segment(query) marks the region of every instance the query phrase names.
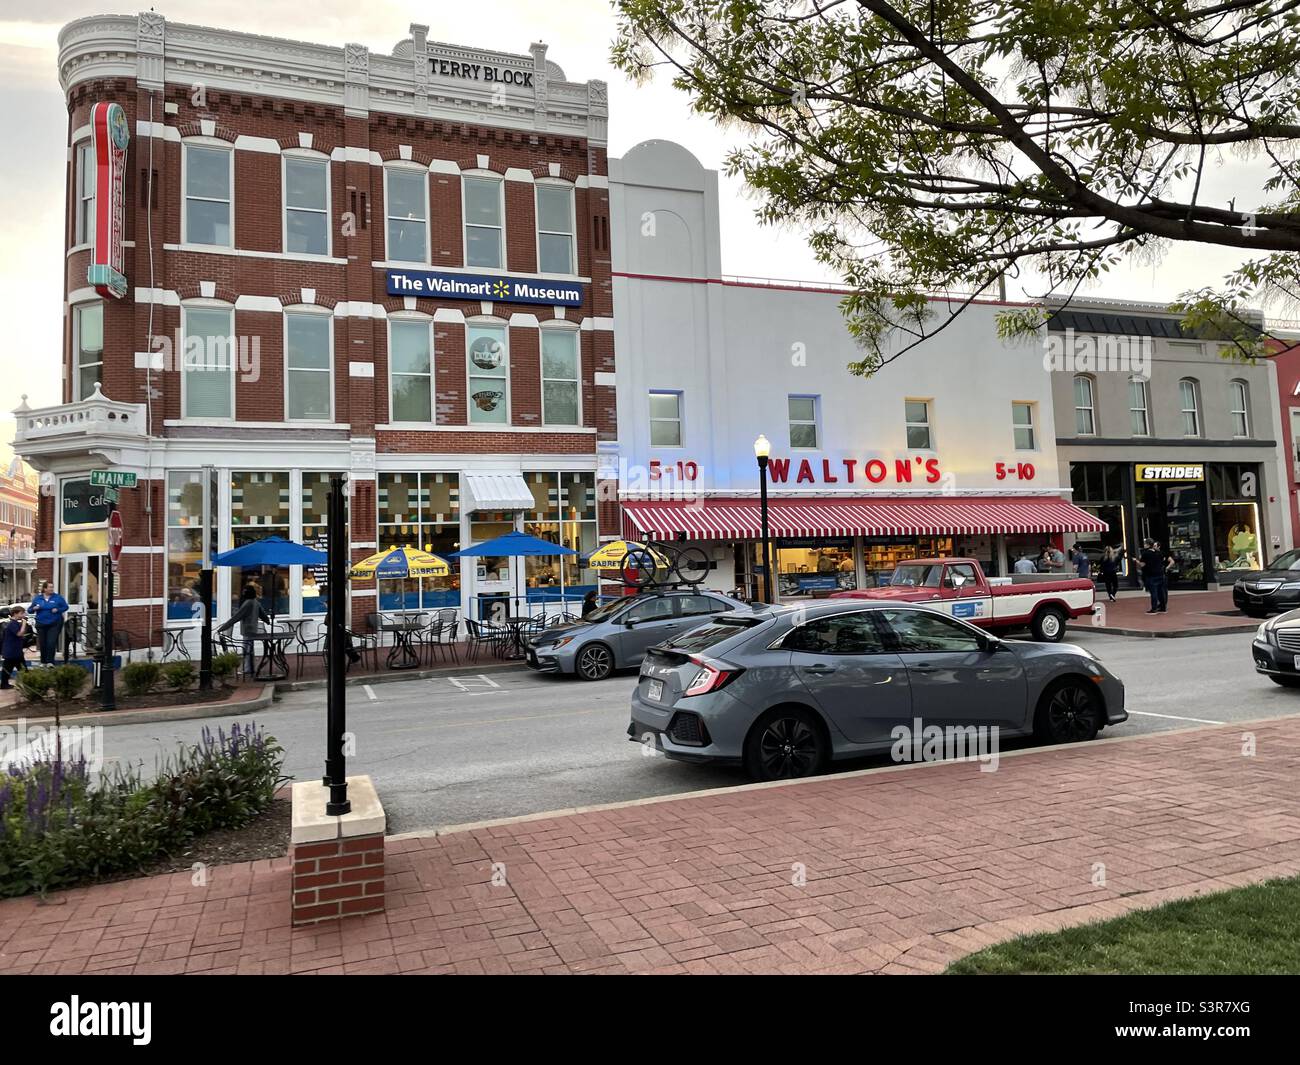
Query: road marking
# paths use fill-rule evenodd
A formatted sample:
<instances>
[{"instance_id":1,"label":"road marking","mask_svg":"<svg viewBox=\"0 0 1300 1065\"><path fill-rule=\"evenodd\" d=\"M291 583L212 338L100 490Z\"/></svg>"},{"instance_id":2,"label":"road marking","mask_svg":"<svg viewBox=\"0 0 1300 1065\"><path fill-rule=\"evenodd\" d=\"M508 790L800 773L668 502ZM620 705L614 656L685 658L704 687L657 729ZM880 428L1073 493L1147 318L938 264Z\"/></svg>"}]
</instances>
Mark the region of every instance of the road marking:
<instances>
[{"instance_id":1,"label":"road marking","mask_svg":"<svg viewBox=\"0 0 1300 1065\"><path fill-rule=\"evenodd\" d=\"M370 685L367 684L362 687L370 701L377 701L377 696Z\"/></svg>"},{"instance_id":2,"label":"road marking","mask_svg":"<svg viewBox=\"0 0 1300 1065\"><path fill-rule=\"evenodd\" d=\"M473 676L467 676L463 679L453 676L445 677L447 681L462 692L466 693L479 692L484 692L490 689L500 689L500 685L486 675L481 674ZM466 684L465 680L482 682L482 687L477 684Z\"/></svg>"},{"instance_id":3,"label":"road marking","mask_svg":"<svg viewBox=\"0 0 1300 1065\"><path fill-rule=\"evenodd\" d=\"M496 682L486 675L481 674L477 676L487 684L490 688L499 688L500 686Z\"/></svg>"},{"instance_id":4,"label":"road marking","mask_svg":"<svg viewBox=\"0 0 1300 1065\"><path fill-rule=\"evenodd\" d=\"M1151 712L1142 712L1129 710L1130 716L1145 716L1211 725L1221 725L1226 724L1229 722L1173 715L1162 714Z\"/></svg>"}]
</instances>

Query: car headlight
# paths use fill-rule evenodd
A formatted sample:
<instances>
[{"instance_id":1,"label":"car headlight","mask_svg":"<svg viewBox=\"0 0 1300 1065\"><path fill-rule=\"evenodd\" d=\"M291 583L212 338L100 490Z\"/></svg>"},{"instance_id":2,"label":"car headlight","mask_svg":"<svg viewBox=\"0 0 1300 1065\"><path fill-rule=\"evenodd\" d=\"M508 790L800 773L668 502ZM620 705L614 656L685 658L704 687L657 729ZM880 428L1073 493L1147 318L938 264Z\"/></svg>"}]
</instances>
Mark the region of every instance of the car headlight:
<instances>
[{"instance_id":1,"label":"car headlight","mask_svg":"<svg viewBox=\"0 0 1300 1065\"><path fill-rule=\"evenodd\" d=\"M574 638L573 636L567 636L556 639L552 644L548 645L551 650L560 648L572 642Z\"/></svg>"},{"instance_id":2,"label":"car headlight","mask_svg":"<svg viewBox=\"0 0 1300 1065\"><path fill-rule=\"evenodd\" d=\"M1291 581L1281 584L1278 590L1295 590L1300 589L1300 582Z\"/></svg>"},{"instance_id":3,"label":"car headlight","mask_svg":"<svg viewBox=\"0 0 1300 1065\"><path fill-rule=\"evenodd\" d=\"M1264 622L1257 628L1256 639L1263 642L1270 642L1270 635L1269 622Z\"/></svg>"}]
</instances>

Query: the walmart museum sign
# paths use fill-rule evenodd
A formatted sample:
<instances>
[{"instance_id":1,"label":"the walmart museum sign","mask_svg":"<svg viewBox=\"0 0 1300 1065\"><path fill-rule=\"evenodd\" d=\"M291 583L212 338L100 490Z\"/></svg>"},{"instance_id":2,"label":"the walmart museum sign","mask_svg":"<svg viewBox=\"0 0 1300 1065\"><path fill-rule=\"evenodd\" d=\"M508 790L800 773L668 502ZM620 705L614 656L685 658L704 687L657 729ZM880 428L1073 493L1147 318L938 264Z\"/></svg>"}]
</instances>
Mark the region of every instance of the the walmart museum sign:
<instances>
[{"instance_id":1,"label":"the walmart museum sign","mask_svg":"<svg viewBox=\"0 0 1300 1065\"><path fill-rule=\"evenodd\" d=\"M578 283L534 278L496 275L473 275L404 269L386 271L386 287L388 295L455 299L460 298L485 301L572 306L580 306L584 297L584 286Z\"/></svg>"}]
</instances>

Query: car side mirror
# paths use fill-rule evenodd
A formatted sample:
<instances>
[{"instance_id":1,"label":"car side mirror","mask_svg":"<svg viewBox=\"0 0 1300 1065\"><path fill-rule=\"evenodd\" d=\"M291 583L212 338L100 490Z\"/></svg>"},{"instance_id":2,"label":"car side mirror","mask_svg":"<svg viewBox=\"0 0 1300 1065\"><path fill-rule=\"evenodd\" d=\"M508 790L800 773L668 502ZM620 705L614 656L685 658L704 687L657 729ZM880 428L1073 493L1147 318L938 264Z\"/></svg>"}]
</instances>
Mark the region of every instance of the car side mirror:
<instances>
[{"instance_id":1,"label":"car side mirror","mask_svg":"<svg viewBox=\"0 0 1300 1065\"><path fill-rule=\"evenodd\" d=\"M967 581L967 577L960 575L953 575L951 579L952 586L959 591Z\"/></svg>"},{"instance_id":2,"label":"car side mirror","mask_svg":"<svg viewBox=\"0 0 1300 1065\"><path fill-rule=\"evenodd\" d=\"M996 653L1008 650L1006 644L1002 641L994 637L984 635L981 639L981 649L987 653Z\"/></svg>"},{"instance_id":3,"label":"car side mirror","mask_svg":"<svg viewBox=\"0 0 1300 1065\"><path fill-rule=\"evenodd\" d=\"M635 627L636 622L632 619L628 619L623 623L625 628L630 630Z\"/></svg>"}]
</instances>

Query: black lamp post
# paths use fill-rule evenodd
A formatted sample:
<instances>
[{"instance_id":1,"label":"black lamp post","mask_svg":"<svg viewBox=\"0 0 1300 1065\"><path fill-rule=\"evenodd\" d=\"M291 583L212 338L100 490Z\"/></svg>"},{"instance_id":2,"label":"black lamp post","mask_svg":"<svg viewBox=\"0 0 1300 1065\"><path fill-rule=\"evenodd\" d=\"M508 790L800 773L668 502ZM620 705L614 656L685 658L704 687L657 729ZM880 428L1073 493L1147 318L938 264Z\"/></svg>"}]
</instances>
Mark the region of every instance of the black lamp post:
<instances>
[{"instance_id":1,"label":"black lamp post","mask_svg":"<svg viewBox=\"0 0 1300 1065\"><path fill-rule=\"evenodd\" d=\"M770 443L764 435L760 435L754 442L754 450L759 467L760 483L761 530L764 601L770 604L774 603L771 564L771 556L768 509L767 474L770 451Z\"/></svg>"},{"instance_id":2,"label":"black lamp post","mask_svg":"<svg viewBox=\"0 0 1300 1065\"><path fill-rule=\"evenodd\" d=\"M345 476L337 474L331 476L328 499L327 624L327 744L324 783L329 791L326 813L331 816L346 814L351 808L347 793L344 737L346 725L345 664L347 629L347 579L349 566Z\"/></svg>"}]
</instances>

